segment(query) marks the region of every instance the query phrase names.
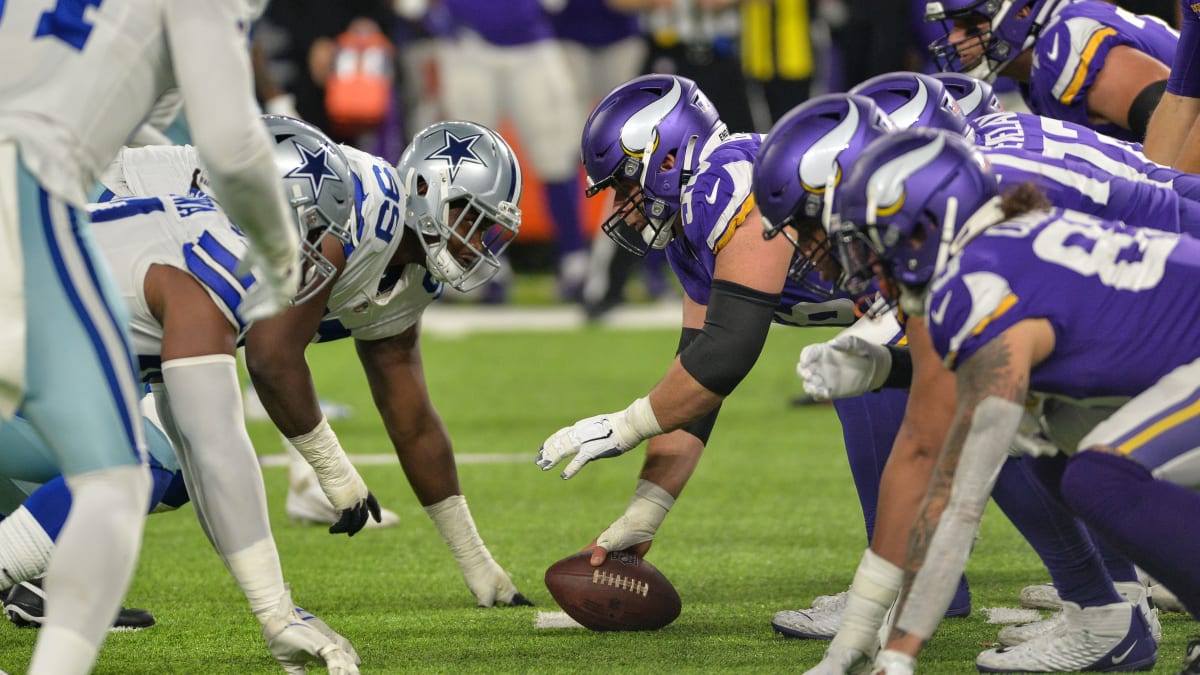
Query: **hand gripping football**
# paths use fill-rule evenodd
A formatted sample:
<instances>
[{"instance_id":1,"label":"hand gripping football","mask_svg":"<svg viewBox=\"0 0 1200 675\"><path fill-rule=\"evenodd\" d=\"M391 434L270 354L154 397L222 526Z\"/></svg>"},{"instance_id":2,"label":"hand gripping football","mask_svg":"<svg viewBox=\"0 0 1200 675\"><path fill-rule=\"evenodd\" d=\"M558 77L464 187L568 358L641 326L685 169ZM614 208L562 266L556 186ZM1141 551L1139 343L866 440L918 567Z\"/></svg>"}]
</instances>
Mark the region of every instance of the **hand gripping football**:
<instances>
[{"instance_id":1,"label":"hand gripping football","mask_svg":"<svg viewBox=\"0 0 1200 675\"><path fill-rule=\"evenodd\" d=\"M586 550L558 561L548 568L545 574L545 583L555 601L573 619L591 630L604 631L623 631L656 630L669 624L681 613L681 600L676 590L663 574L645 560L631 553L618 551L611 552L600 567L592 567L589 562L591 551Z\"/></svg>"}]
</instances>

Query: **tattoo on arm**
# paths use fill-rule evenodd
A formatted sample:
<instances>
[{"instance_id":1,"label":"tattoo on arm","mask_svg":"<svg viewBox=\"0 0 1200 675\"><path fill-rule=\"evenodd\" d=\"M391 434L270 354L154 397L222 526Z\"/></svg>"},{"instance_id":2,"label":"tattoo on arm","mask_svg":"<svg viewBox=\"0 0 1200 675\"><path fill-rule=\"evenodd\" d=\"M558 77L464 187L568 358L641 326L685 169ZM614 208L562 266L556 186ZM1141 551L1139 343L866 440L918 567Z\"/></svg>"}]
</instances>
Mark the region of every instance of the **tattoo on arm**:
<instances>
[{"instance_id":1,"label":"tattoo on arm","mask_svg":"<svg viewBox=\"0 0 1200 675\"><path fill-rule=\"evenodd\" d=\"M956 378L958 404L954 419L940 453L930 481L929 489L922 501L913 524L904 566L904 580L895 616L900 616L917 572L923 566L930 544L950 497L952 487L964 444L972 427L975 410L981 402L991 397L1004 399L1023 404L1027 395L1030 365L1028 359L1023 353L1017 354L1009 334L1005 333L990 342L973 355L958 369ZM898 639L908 634L894 627L891 638Z\"/></svg>"}]
</instances>

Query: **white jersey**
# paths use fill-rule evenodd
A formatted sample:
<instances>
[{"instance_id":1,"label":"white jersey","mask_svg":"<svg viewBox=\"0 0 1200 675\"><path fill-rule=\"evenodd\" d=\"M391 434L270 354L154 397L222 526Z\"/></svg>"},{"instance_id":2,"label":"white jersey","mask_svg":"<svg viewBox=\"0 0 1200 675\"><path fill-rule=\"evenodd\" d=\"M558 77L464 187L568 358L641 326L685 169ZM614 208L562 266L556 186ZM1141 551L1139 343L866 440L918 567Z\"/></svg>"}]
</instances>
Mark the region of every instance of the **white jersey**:
<instances>
[{"instance_id":1,"label":"white jersey","mask_svg":"<svg viewBox=\"0 0 1200 675\"><path fill-rule=\"evenodd\" d=\"M252 276L237 277L234 272L247 249L247 242L211 198L200 193L189 195L121 199L91 206L92 231L99 249L114 273L119 291L130 307L132 343L143 377L153 374L161 366L162 326L152 314L145 298L144 279L152 264L168 265L187 272L201 285L230 324L240 335L245 329L237 310L253 280Z\"/></svg>"},{"instance_id":2,"label":"white jersey","mask_svg":"<svg viewBox=\"0 0 1200 675\"><path fill-rule=\"evenodd\" d=\"M402 207L404 199L395 167L384 160L346 145L341 145L353 175L356 204L354 222L350 224L351 241L343 246L347 264L333 283L325 317L314 340L327 341L349 336L362 339L380 339L397 335L417 323L423 310L442 293L442 283L434 280L423 265L409 265L388 274L388 266L407 230L404 226ZM192 146L160 146L122 150L117 159L102 175L101 183L117 197L182 191L188 189L195 177L201 190L207 185L204 175L194 176L200 160Z\"/></svg>"},{"instance_id":3,"label":"white jersey","mask_svg":"<svg viewBox=\"0 0 1200 675\"><path fill-rule=\"evenodd\" d=\"M237 147L247 136L233 125L256 115L248 94L250 86L246 34L251 7L243 0L141 0L101 1L24 0L0 5L0 139L16 139L27 168L53 193L80 206L98 175L137 130L163 94L176 86L181 90L195 135L202 146L213 144L213 152L226 152L232 162L250 149Z\"/></svg>"}]
</instances>

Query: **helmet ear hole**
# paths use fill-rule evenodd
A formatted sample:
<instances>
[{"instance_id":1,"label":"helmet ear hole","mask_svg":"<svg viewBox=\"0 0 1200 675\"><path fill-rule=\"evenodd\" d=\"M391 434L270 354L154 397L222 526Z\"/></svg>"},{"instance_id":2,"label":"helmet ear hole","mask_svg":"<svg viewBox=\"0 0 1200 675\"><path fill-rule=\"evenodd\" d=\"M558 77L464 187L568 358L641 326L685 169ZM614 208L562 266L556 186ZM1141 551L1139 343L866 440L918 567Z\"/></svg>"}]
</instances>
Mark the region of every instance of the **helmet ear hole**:
<instances>
[{"instance_id":1,"label":"helmet ear hole","mask_svg":"<svg viewBox=\"0 0 1200 675\"><path fill-rule=\"evenodd\" d=\"M416 181L416 188L418 195L423 196L427 194L429 187L428 183L423 176L418 175Z\"/></svg>"}]
</instances>

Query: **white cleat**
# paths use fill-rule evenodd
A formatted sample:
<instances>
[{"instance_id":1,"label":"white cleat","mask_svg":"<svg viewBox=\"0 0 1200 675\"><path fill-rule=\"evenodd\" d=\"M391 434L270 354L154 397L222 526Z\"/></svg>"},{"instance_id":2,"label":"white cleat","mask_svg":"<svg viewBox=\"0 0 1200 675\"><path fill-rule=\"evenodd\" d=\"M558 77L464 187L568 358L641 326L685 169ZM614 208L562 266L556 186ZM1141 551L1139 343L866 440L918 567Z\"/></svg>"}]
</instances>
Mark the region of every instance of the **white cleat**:
<instances>
[{"instance_id":1,"label":"white cleat","mask_svg":"<svg viewBox=\"0 0 1200 675\"><path fill-rule=\"evenodd\" d=\"M1048 634L1066 632L1065 614L1061 611L1040 621L1009 626L999 631L998 640L1002 645L1011 646L1021 644ZM1146 587L1139 582L1119 582L1114 585L1119 594L1127 601L1140 609L1156 642L1161 642L1161 625L1158 615L1158 610L1151 605Z\"/></svg>"},{"instance_id":2,"label":"white cleat","mask_svg":"<svg viewBox=\"0 0 1200 675\"><path fill-rule=\"evenodd\" d=\"M976 658L978 671L999 673L1018 672L1123 671L1146 670L1152 668L1157 658L1157 644L1141 611L1125 602L1084 609L1071 602L1063 602L1064 630L1050 632L1020 645L985 651Z\"/></svg>"},{"instance_id":3,"label":"white cleat","mask_svg":"<svg viewBox=\"0 0 1200 675\"><path fill-rule=\"evenodd\" d=\"M830 596L817 596L810 608L803 610L785 610L777 612L773 617L771 623L776 632L786 637L804 639L832 639L840 627L848 596L846 591Z\"/></svg>"},{"instance_id":4,"label":"white cleat","mask_svg":"<svg viewBox=\"0 0 1200 675\"><path fill-rule=\"evenodd\" d=\"M318 485L314 481L298 488L294 485L289 487L285 505L286 513L292 523L302 525L317 525L328 526L337 522L340 515L334 508ZM368 517L364 529L383 528L395 526L401 521L397 513L385 508L381 508L381 520L377 523L373 517Z\"/></svg>"}]
</instances>

